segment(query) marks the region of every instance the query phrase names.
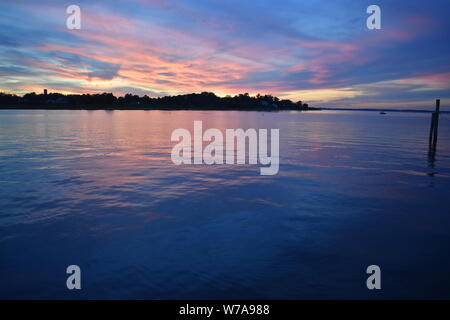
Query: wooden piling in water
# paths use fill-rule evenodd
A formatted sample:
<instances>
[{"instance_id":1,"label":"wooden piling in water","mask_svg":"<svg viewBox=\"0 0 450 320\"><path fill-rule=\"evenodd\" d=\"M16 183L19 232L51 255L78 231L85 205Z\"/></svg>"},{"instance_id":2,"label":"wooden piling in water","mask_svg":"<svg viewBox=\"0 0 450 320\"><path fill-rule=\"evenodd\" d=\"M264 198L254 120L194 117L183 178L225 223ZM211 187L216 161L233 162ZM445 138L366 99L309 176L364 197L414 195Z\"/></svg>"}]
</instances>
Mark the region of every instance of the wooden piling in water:
<instances>
[{"instance_id":1,"label":"wooden piling in water","mask_svg":"<svg viewBox=\"0 0 450 320\"><path fill-rule=\"evenodd\" d=\"M433 150L436 150L438 134L439 117L440 111L440 99L436 100L436 104L435 119L434 129L433 146Z\"/></svg>"},{"instance_id":2,"label":"wooden piling in water","mask_svg":"<svg viewBox=\"0 0 450 320\"><path fill-rule=\"evenodd\" d=\"M429 148L430 152L434 153L436 151L438 134L439 115L440 113L440 99L436 99L436 107L435 112L432 113L431 124L430 128L429 141Z\"/></svg>"},{"instance_id":3,"label":"wooden piling in water","mask_svg":"<svg viewBox=\"0 0 450 320\"><path fill-rule=\"evenodd\" d=\"M435 117L435 113L433 112L431 116L431 122L429 136L429 147L431 148L432 143L433 141L434 131Z\"/></svg>"}]
</instances>

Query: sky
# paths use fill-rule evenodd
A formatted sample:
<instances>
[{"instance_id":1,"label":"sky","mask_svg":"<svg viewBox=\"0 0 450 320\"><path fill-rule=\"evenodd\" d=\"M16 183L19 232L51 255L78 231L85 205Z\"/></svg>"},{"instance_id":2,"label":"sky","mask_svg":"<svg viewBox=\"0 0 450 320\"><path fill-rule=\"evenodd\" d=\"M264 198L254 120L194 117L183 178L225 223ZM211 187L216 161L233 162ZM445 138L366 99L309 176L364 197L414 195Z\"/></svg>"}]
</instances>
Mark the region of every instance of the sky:
<instances>
[{"instance_id":1,"label":"sky","mask_svg":"<svg viewBox=\"0 0 450 320\"><path fill-rule=\"evenodd\" d=\"M206 91L222 96L242 93L275 95L283 99L301 100L317 107L370 108L376 107L433 109L435 98L441 98L443 107L450 102L450 0L332 0L136 0L120 1L0 0L0 91L20 94L47 89L51 92L72 93L91 93L112 92L118 96L129 93L154 97ZM81 30L71 30L66 27L67 7L74 4L81 8ZM381 30L369 30L365 24L369 15L366 10L372 3L381 7Z\"/></svg>"}]
</instances>

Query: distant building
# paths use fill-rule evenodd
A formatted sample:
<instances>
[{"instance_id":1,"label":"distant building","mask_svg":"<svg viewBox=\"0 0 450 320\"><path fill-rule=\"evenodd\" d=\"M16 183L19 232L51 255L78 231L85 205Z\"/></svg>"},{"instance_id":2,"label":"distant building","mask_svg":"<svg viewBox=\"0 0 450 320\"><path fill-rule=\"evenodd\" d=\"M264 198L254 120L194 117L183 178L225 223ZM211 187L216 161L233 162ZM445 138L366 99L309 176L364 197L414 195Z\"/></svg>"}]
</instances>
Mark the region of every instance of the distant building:
<instances>
[{"instance_id":1,"label":"distant building","mask_svg":"<svg viewBox=\"0 0 450 320\"><path fill-rule=\"evenodd\" d=\"M47 95L48 91L47 93L47 89L44 89L44 95Z\"/></svg>"}]
</instances>

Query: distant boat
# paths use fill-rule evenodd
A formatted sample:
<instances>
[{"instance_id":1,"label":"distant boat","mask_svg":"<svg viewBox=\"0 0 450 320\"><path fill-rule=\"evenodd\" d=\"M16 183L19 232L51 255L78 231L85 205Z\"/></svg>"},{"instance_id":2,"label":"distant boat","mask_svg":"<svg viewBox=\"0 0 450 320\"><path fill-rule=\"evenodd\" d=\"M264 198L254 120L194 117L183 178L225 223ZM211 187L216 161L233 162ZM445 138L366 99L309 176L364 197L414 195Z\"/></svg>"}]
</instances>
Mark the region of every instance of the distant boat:
<instances>
[{"instance_id":1,"label":"distant boat","mask_svg":"<svg viewBox=\"0 0 450 320\"><path fill-rule=\"evenodd\" d=\"M383 112L380 112L381 115L385 115L386 113L382 111Z\"/></svg>"}]
</instances>

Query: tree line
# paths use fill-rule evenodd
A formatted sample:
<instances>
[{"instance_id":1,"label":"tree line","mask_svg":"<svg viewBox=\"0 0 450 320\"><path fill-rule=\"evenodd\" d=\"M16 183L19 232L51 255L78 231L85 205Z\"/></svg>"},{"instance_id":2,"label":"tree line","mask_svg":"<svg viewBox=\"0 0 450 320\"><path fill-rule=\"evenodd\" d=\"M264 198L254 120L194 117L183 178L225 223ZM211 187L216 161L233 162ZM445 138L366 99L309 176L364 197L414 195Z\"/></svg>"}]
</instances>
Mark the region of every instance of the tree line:
<instances>
[{"instance_id":1,"label":"tree line","mask_svg":"<svg viewBox=\"0 0 450 320\"><path fill-rule=\"evenodd\" d=\"M212 109L216 110L225 109L235 110L270 109L293 110L303 110L310 109L309 106L301 101L295 102L286 99L282 100L271 95L261 95L251 96L247 93L232 96L220 97L211 92L205 92L152 98L146 95L142 96L127 94L124 96L116 97L112 93L90 94L71 94L51 93L45 94L28 93L22 96L0 92L0 108L13 108L76 109L182 109Z\"/></svg>"}]
</instances>

